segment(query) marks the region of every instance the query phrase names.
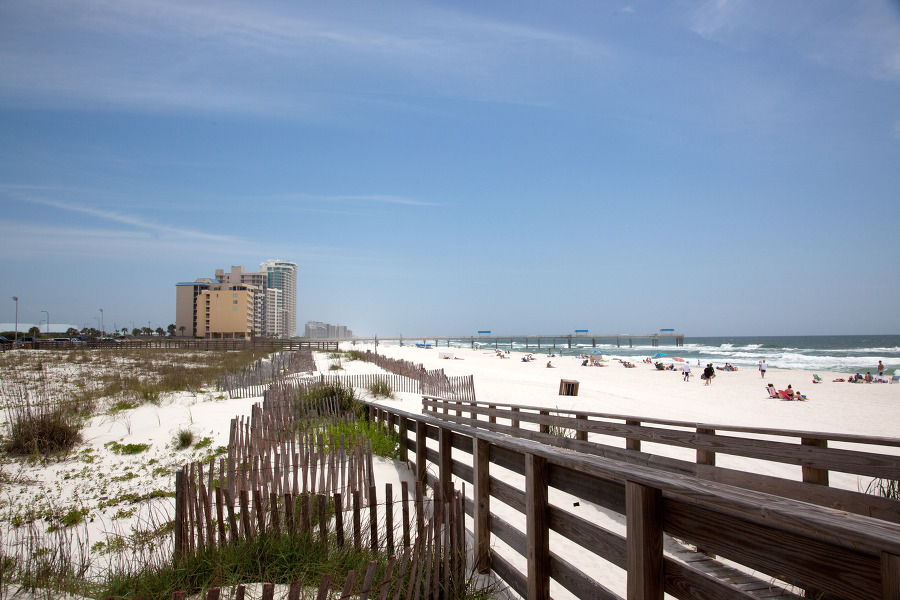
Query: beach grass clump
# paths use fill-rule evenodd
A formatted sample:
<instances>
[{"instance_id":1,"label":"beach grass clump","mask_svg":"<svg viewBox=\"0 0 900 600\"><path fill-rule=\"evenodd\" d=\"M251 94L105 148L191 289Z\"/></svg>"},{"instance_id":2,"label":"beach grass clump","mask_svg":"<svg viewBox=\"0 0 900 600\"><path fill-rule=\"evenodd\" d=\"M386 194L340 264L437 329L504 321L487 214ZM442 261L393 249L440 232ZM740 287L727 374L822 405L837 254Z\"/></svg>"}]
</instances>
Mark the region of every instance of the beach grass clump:
<instances>
[{"instance_id":1,"label":"beach grass clump","mask_svg":"<svg viewBox=\"0 0 900 600\"><path fill-rule=\"evenodd\" d=\"M321 385L313 385L300 389L296 397L296 402L302 406L327 401L335 401L340 412L345 413L349 412L355 415L362 415L365 411L365 405L356 398L354 390L352 386L336 383Z\"/></svg>"},{"instance_id":2,"label":"beach grass clump","mask_svg":"<svg viewBox=\"0 0 900 600\"><path fill-rule=\"evenodd\" d=\"M376 398L382 397L383 398L394 398L393 389L388 380L379 378L372 382L367 386L367 390Z\"/></svg>"},{"instance_id":3,"label":"beach grass clump","mask_svg":"<svg viewBox=\"0 0 900 600\"><path fill-rule=\"evenodd\" d=\"M331 573L364 572L372 559L379 563L375 581L383 580L387 558L366 549L355 550L351 544L341 548L335 543L322 543L307 536L280 536L264 535L250 540L244 540L214 549L207 549L182 558L176 561L110 571L97 593L97 597L140 597L146 600L169 600L175 591L185 591L190 595L199 593L211 587L223 587L258 581L286 584L296 580L318 582L323 575ZM344 579L335 577L332 584L335 591L339 591ZM356 583L357 593L363 578L359 577Z\"/></svg>"},{"instance_id":4,"label":"beach grass clump","mask_svg":"<svg viewBox=\"0 0 900 600\"><path fill-rule=\"evenodd\" d=\"M189 448L194 442L195 437L194 432L187 428L180 428L175 432L172 443L172 447L176 450L183 450Z\"/></svg>"},{"instance_id":5,"label":"beach grass clump","mask_svg":"<svg viewBox=\"0 0 900 600\"><path fill-rule=\"evenodd\" d=\"M326 438L332 436L337 439L343 436L347 439L362 436L370 441L373 453L377 456L395 460L399 455L399 435L391 432L385 427L369 421L353 419L351 420L343 420L327 423L324 430Z\"/></svg>"},{"instance_id":6,"label":"beach grass clump","mask_svg":"<svg viewBox=\"0 0 900 600\"><path fill-rule=\"evenodd\" d=\"M880 478L878 478L870 482L866 489L866 493L896 500L900 500L900 481Z\"/></svg>"},{"instance_id":7,"label":"beach grass clump","mask_svg":"<svg viewBox=\"0 0 900 600\"><path fill-rule=\"evenodd\" d=\"M3 452L15 456L25 456L34 455L45 456L70 451L82 440L81 429L83 422L83 415L77 404L63 402L59 403L43 402L37 404L23 403L6 406L8 432L2 443Z\"/></svg>"}]
</instances>

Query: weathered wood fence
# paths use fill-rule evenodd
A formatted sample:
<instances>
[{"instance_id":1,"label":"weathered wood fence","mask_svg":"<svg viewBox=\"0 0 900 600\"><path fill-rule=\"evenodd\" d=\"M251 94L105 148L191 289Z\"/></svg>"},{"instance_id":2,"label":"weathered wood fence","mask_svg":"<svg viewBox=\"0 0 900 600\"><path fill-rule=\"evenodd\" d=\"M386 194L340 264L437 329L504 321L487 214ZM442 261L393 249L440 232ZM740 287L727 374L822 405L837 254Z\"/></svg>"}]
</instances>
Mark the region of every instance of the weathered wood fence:
<instances>
[{"instance_id":1,"label":"weathered wood fence","mask_svg":"<svg viewBox=\"0 0 900 600\"><path fill-rule=\"evenodd\" d=\"M833 471L894 481L900 480L900 455L879 453L877 448L900 447L900 438L871 437L858 435L745 427L669 420L509 404L463 403L432 397L423 397L423 411L445 420L595 455L697 477L900 523L900 500L858 491L829 487L829 473ZM768 463L791 465L797 468L797 479L724 468L715 464L718 454L751 458ZM642 442L685 449L696 454L693 461L662 456L642 451ZM839 443L841 447L831 447L829 443Z\"/></svg>"},{"instance_id":2,"label":"weathered wood fence","mask_svg":"<svg viewBox=\"0 0 900 600\"><path fill-rule=\"evenodd\" d=\"M351 420L356 417L342 408L337 399L300 401L296 396L271 394L252 408L250 417L232 419L227 456L204 463L191 463L176 472L174 555L176 560L199 551L269 536L307 536L311 543L350 545L391 556L382 583L373 585L374 568L371 564L360 587L353 571L346 578L341 596L357 595L362 600L376 593L384 600L390 593L392 600L447 599L457 597L466 584L467 563L464 494L452 488L435 498L427 497L420 481L410 491L408 481L401 481L401 495L395 498L391 484L385 484L383 502L379 502L374 479L371 443L361 436L336 436L327 432L341 420ZM332 584L329 576L319 582L321 594ZM398 550L401 555L398 573L394 573Z\"/></svg>"},{"instance_id":3,"label":"weathered wood fence","mask_svg":"<svg viewBox=\"0 0 900 600\"><path fill-rule=\"evenodd\" d=\"M781 584L806 591L806 597L861 599L900 599L900 526L890 522L623 461L581 453L561 452L559 448L371 403L370 410L377 420L400 431L402 460L413 458L418 477L428 479L437 491L448 487L454 478L473 484L473 497L465 505L474 522L475 555L479 571L491 570L527 600L545 600L550 597L551 581L580 598L662 599L665 592L675 598L742 599L757 597L746 585L712 577L695 567L664 552L664 540L677 540L715 554L774 588ZM582 517L570 503L551 502L560 495L591 503L626 527L623 533L594 519ZM624 574L624 589L590 576L599 558ZM525 521L524 530L492 509L494 499ZM428 476L427 464L437 465L438 475ZM557 540L571 542L579 547L576 553ZM503 541L508 551L494 547L493 541Z\"/></svg>"},{"instance_id":4,"label":"weathered wood fence","mask_svg":"<svg viewBox=\"0 0 900 600\"><path fill-rule=\"evenodd\" d=\"M370 561L361 585L357 585L357 570L349 570L338 597L331 593L333 576L327 573L318 581L317 600L340 600L377 598L381 600L447 600L464 597L467 587L467 565L464 494L455 491L452 500L441 504L442 510L425 520L421 518L423 501L421 484L417 482L416 509L417 529L411 532L406 482L402 482L403 520L403 545L399 560L394 551L391 521L388 515L385 527L385 546L379 546L379 529L369 523L371 550L390 552L381 582L374 582L378 561ZM272 527L267 535L307 535L312 543L344 545L343 513L337 510L333 522L333 532L329 533L329 525L323 508L318 514L318 536L311 527L316 523L303 524L303 508L291 518L285 513L284 528ZM358 505L354 500L353 525L353 543L358 550L362 545L361 518ZM288 599L300 600L302 587L317 583L296 580L289 583ZM262 587L262 600L274 598L274 583L265 583ZM206 600L219 600L221 588L210 588L206 593ZM240 585L235 588L234 599L244 599L245 585ZM185 600L187 593L182 591L173 593L173 600ZM306 531L294 529L294 524L299 522L302 526L309 525ZM320 496L318 507L325 507L324 496ZM220 544L227 544L225 534L221 533ZM386 485L386 496L390 499L390 483ZM336 497L334 506L340 506L340 499Z\"/></svg>"}]
</instances>

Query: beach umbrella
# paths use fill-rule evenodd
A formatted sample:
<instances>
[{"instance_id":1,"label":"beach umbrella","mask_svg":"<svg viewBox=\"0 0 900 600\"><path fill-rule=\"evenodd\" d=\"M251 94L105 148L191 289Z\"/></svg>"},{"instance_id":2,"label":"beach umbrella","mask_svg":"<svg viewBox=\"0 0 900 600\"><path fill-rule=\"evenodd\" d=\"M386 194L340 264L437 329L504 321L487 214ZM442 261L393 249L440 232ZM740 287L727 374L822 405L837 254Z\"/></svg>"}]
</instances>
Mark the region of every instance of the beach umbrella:
<instances>
[{"instance_id":1,"label":"beach umbrella","mask_svg":"<svg viewBox=\"0 0 900 600\"><path fill-rule=\"evenodd\" d=\"M684 359L680 357L673 357L673 360L676 361L680 362L684 362Z\"/></svg>"},{"instance_id":2,"label":"beach umbrella","mask_svg":"<svg viewBox=\"0 0 900 600\"><path fill-rule=\"evenodd\" d=\"M602 354L602 352L598 350L595 350L591 352L594 354Z\"/></svg>"},{"instance_id":3,"label":"beach umbrella","mask_svg":"<svg viewBox=\"0 0 900 600\"><path fill-rule=\"evenodd\" d=\"M663 353L658 353L654 355L653 354L652 358L659 358L667 356L667 354Z\"/></svg>"}]
</instances>

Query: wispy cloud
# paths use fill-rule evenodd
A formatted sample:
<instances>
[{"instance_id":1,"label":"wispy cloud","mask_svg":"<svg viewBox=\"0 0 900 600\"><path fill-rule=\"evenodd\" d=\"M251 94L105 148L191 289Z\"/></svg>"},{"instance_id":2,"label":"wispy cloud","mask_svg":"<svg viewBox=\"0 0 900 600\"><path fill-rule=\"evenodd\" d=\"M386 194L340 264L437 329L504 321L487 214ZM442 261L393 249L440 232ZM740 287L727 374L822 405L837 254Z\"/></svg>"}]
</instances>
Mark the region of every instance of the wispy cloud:
<instances>
[{"instance_id":1,"label":"wispy cloud","mask_svg":"<svg viewBox=\"0 0 900 600\"><path fill-rule=\"evenodd\" d=\"M21 186L10 186L0 185L0 190L6 190L7 195L23 202L91 216L110 222L130 226L158 237L163 235L180 237L207 242L225 242L234 243L238 241L233 237L165 225L146 218L121 212L53 199L31 193L27 194L21 191Z\"/></svg>"},{"instance_id":2,"label":"wispy cloud","mask_svg":"<svg viewBox=\"0 0 900 600\"><path fill-rule=\"evenodd\" d=\"M778 41L778 48L792 48L796 57L822 66L880 80L900 81L900 10L890 2L876 0L848 5L840 0L825 0L815 3L786 3L775 0L709 0L691 14L690 29L703 37L738 49L760 51Z\"/></svg>"},{"instance_id":3,"label":"wispy cloud","mask_svg":"<svg viewBox=\"0 0 900 600\"><path fill-rule=\"evenodd\" d=\"M0 47L0 100L10 102L39 99L43 102L110 103L126 107L157 110L190 109L256 113L304 118L334 111L336 97L342 104L384 94L419 94L528 104L551 93L548 85L561 65L574 61L589 68L604 49L596 41L512 22L502 22L446 9L403 3L369 9L362 5L271 5L207 2L197 3L78 0L71 2L52 2L40 10L24 5L4 8L13 24Z\"/></svg>"}]
</instances>

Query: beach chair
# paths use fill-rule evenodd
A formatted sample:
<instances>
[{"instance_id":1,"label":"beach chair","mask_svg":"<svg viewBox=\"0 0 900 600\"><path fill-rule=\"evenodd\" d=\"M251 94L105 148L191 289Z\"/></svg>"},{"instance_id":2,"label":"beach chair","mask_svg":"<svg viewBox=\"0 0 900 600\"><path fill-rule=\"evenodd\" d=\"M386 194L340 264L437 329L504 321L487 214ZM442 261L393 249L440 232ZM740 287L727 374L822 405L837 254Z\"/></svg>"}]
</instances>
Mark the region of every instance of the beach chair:
<instances>
[{"instance_id":1,"label":"beach chair","mask_svg":"<svg viewBox=\"0 0 900 600\"><path fill-rule=\"evenodd\" d=\"M778 395L781 399L786 400L792 400L794 399L785 392L787 391L782 390L778 390Z\"/></svg>"},{"instance_id":2,"label":"beach chair","mask_svg":"<svg viewBox=\"0 0 900 600\"><path fill-rule=\"evenodd\" d=\"M823 379L819 376L816 374L814 374L813 377L813 382L814 384L823 382Z\"/></svg>"},{"instance_id":3,"label":"beach chair","mask_svg":"<svg viewBox=\"0 0 900 600\"><path fill-rule=\"evenodd\" d=\"M766 389L768 393L770 398L779 398L778 394L774 387L770 387L766 386L765 390Z\"/></svg>"},{"instance_id":4,"label":"beach chair","mask_svg":"<svg viewBox=\"0 0 900 600\"><path fill-rule=\"evenodd\" d=\"M889 383L892 384L896 383L900 383L900 375L893 375L891 378Z\"/></svg>"}]
</instances>

